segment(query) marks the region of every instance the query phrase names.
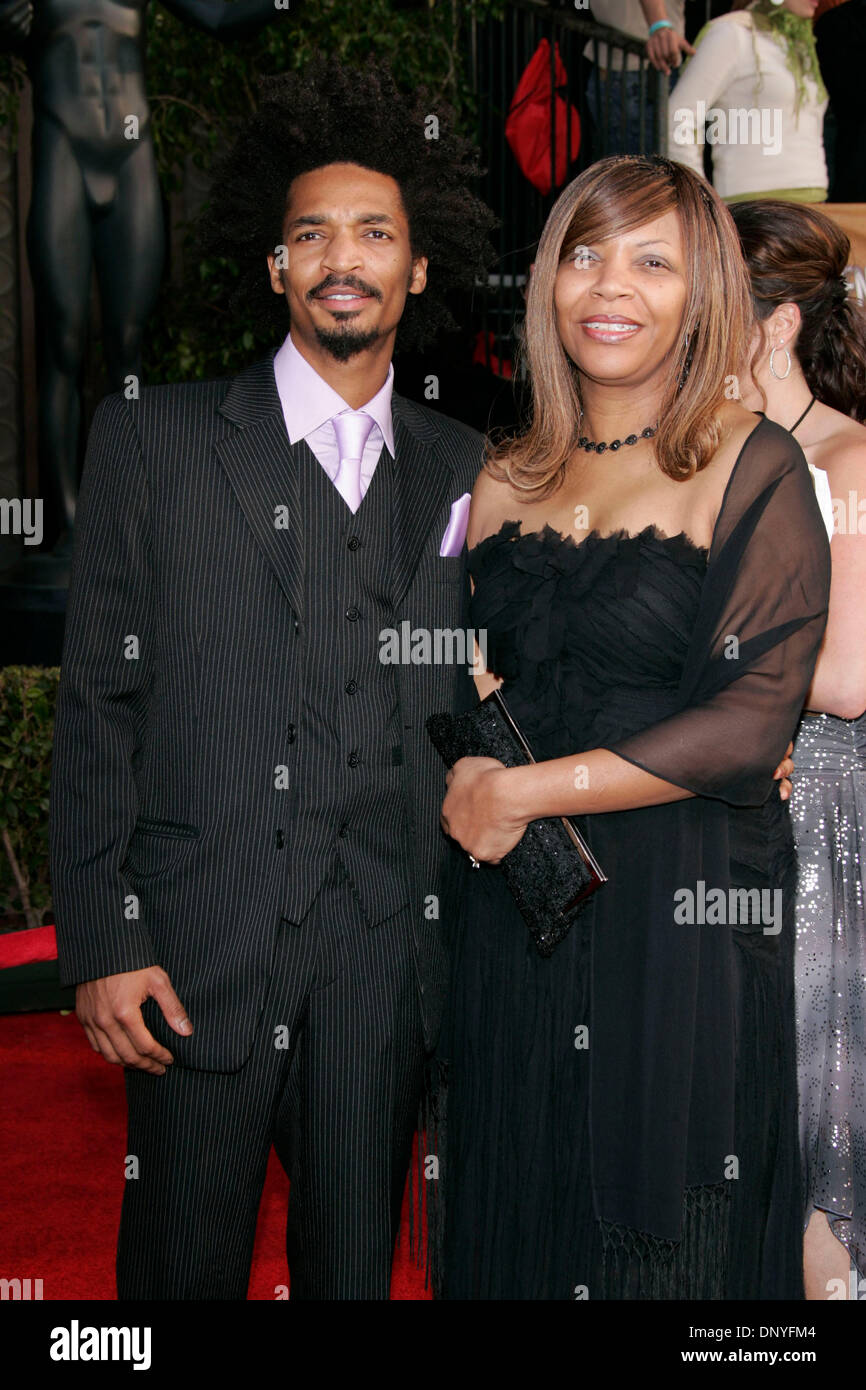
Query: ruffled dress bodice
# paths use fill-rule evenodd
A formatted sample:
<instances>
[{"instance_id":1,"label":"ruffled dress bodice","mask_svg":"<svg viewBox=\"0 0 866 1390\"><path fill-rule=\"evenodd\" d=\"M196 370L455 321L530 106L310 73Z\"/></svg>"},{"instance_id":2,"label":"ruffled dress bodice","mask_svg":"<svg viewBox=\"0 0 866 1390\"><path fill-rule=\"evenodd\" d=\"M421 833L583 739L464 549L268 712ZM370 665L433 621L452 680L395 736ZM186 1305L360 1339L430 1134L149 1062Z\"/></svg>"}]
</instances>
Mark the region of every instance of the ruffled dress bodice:
<instances>
[{"instance_id":1,"label":"ruffled dress bodice","mask_svg":"<svg viewBox=\"0 0 866 1390\"><path fill-rule=\"evenodd\" d=\"M472 550L468 562L475 586L471 607L472 626L486 634L487 668L503 678L502 692L538 759L553 758L596 747L645 727L673 711L706 571L707 551L682 534L668 537L652 526L633 536L621 531L606 536L593 531L577 542L546 525L541 531L522 533L519 521L507 521Z\"/></svg>"}]
</instances>

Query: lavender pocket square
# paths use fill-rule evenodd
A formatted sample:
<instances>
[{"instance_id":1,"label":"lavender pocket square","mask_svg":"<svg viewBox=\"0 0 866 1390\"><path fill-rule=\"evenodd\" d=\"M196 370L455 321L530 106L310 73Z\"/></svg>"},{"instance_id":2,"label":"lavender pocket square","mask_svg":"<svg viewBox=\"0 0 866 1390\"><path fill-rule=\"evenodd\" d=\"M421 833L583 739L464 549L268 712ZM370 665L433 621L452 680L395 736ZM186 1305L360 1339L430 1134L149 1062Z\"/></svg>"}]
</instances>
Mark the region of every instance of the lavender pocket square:
<instances>
[{"instance_id":1,"label":"lavender pocket square","mask_svg":"<svg viewBox=\"0 0 866 1390\"><path fill-rule=\"evenodd\" d=\"M442 539L439 552L440 557L452 557L459 556L464 544L468 522L471 494L466 493L452 503L449 521Z\"/></svg>"}]
</instances>

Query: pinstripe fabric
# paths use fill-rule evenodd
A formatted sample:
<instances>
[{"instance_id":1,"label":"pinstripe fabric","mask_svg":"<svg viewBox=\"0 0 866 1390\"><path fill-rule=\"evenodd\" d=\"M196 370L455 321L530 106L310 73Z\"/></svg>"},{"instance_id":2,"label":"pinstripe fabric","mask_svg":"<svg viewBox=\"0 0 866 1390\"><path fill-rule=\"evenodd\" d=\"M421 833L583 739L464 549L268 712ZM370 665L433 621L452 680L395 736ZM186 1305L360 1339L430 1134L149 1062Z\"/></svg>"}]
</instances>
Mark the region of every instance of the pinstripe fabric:
<instances>
[{"instance_id":1,"label":"pinstripe fabric","mask_svg":"<svg viewBox=\"0 0 866 1390\"><path fill-rule=\"evenodd\" d=\"M298 925L284 922L278 932L270 986L249 1060L240 1072L227 1075L174 1066L161 1078L126 1069L129 1122L127 1152L138 1160L138 1176L126 1182L118 1247L118 1294L121 1299L243 1299L246 1295L259 1201L272 1139L291 1181L287 1243L292 1299L388 1299L391 1267L424 1063L424 1045L414 975L408 909L372 930L361 924L354 896L339 865L334 865L310 914Z\"/></svg>"},{"instance_id":2,"label":"pinstripe fabric","mask_svg":"<svg viewBox=\"0 0 866 1390\"><path fill-rule=\"evenodd\" d=\"M305 686L299 654L311 633L303 579L317 552L301 506L297 459L289 445L269 355L231 380L144 388L138 401L111 394L97 408L88 444L62 660L51 791L51 857L61 979L70 983L158 963L166 969L195 1026L189 1039L174 1035L151 1000L143 1006L147 1024L183 1066L233 1072L248 1058L269 981L288 882L306 868L287 854L291 816L301 814L275 771L289 764ZM395 395L390 593L396 626L455 628L466 623L467 580L464 558L437 555L453 499L472 487L482 460L479 434ZM430 894L444 900L451 847L437 826L444 784L441 766L423 727L428 712L453 707L464 674L451 664L395 666L407 827L412 844L410 933L426 1043L436 1040L446 976L445 913L429 903Z\"/></svg>"},{"instance_id":3,"label":"pinstripe fabric","mask_svg":"<svg viewBox=\"0 0 866 1390\"><path fill-rule=\"evenodd\" d=\"M427 713L457 704L467 673L449 665L384 667L377 657L381 626L456 627L465 624L468 583L463 559L437 556L452 501L474 485L482 444L475 432L393 396L396 459L384 456L354 518L306 446L289 446L270 356L231 381L145 389L138 402L107 396L94 416L83 479L56 718L51 797L51 856L61 977L66 984L158 963L165 968L195 1027L190 1039L172 1033L151 999L142 1006L146 1024L177 1059L162 1078L127 1069L128 1152L139 1160L139 1176L127 1182L118 1249L118 1293L125 1298L244 1298L268 1149L273 1141L293 1182L287 1246L295 1298L385 1298L424 1060L438 1029L445 975L446 886L454 852L437 825L445 779L423 728ZM274 1046L280 1028L291 1046Z\"/></svg>"},{"instance_id":4,"label":"pinstripe fabric","mask_svg":"<svg viewBox=\"0 0 866 1390\"><path fill-rule=\"evenodd\" d=\"M303 440L295 446L302 512L309 535L316 537L316 561L308 563L305 578L305 606L309 620L301 658L304 664L303 691L297 737L290 752L292 781L295 792L286 859L289 867L284 916L300 921L314 899L336 849L371 924L384 919L411 900L411 844L407 829L407 800L403 776L399 705L394 667L379 661L379 633L393 623L390 595L392 460L384 448L359 510L354 515Z\"/></svg>"}]
</instances>

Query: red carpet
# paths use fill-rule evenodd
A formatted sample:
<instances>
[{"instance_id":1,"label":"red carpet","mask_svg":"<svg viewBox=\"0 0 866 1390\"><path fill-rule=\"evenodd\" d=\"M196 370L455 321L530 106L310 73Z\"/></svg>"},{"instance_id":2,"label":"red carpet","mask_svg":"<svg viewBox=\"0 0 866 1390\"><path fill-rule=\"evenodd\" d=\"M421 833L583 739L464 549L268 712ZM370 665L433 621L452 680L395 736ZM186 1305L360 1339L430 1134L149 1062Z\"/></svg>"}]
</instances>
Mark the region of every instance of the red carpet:
<instances>
[{"instance_id":1,"label":"red carpet","mask_svg":"<svg viewBox=\"0 0 866 1390\"><path fill-rule=\"evenodd\" d=\"M0 970L29 963L55 960L57 956L56 937L54 924L8 932L0 936Z\"/></svg>"},{"instance_id":2,"label":"red carpet","mask_svg":"<svg viewBox=\"0 0 866 1390\"><path fill-rule=\"evenodd\" d=\"M29 1013L0 1015L0 1063L4 1076L0 1157L0 1190L3 1194L2 1237L0 1241L0 1277L43 1279L43 1299L111 1300L116 1297L114 1273L115 1243L124 1184L125 1102L122 1070L95 1055L74 1015ZM273 1152L260 1210L248 1299L272 1301L276 1286L288 1283L284 1246L288 1182ZM406 1203L391 1290L391 1300L424 1300L430 1297L409 1250Z\"/></svg>"}]
</instances>

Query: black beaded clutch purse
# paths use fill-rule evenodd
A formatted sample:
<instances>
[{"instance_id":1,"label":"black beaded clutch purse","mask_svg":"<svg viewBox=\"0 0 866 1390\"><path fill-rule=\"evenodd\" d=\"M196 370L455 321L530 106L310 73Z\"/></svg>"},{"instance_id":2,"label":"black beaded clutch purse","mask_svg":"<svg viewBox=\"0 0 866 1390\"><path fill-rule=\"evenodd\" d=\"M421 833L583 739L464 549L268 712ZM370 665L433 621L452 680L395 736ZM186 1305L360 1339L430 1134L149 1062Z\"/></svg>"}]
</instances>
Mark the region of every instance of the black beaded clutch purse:
<instances>
[{"instance_id":1,"label":"black beaded clutch purse","mask_svg":"<svg viewBox=\"0 0 866 1390\"><path fill-rule=\"evenodd\" d=\"M549 957L558 943L562 941L590 896L607 878L573 821L566 817L538 819L530 823L518 844L501 861L499 866L541 956ZM463 756L493 757L509 767L529 764L536 761L498 688L471 710L456 716L441 713L428 717L426 725L429 737L449 768Z\"/></svg>"}]
</instances>

